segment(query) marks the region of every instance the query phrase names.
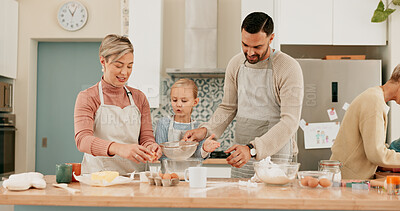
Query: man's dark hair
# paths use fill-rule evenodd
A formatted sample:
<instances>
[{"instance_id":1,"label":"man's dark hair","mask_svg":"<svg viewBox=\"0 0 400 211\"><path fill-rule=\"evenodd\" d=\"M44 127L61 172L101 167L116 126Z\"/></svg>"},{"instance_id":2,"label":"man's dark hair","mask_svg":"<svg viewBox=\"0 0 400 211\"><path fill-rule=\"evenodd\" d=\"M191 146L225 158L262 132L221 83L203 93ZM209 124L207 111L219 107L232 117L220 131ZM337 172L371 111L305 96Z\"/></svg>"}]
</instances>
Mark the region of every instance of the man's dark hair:
<instances>
[{"instance_id":1,"label":"man's dark hair","mask_svg":"<svg viewBox=\"0 0 400 211\"><path fill-rule=\"evenodd\" d=\"M241 28L242 31L243 29L247 32L253 34L260 32L261 30L267 34L267 36L271 35L273 32L274 26L272 18L268 15L262 12L254 12L250 14L243 20L243 22Z\"/></svg>"}]
</instances>

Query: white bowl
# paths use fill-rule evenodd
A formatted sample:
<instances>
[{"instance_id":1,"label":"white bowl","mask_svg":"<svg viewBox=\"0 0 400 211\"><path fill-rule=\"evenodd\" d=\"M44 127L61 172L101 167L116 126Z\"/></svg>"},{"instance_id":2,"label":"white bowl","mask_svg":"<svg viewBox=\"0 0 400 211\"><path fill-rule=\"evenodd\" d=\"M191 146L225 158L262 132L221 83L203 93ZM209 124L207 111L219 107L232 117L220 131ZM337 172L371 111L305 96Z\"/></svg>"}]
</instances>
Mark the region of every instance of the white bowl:
<instances>
[{"instance_id":1,"label":"white bowl","mask_svg":"<svg viewBox=\"0 0 400 211\"><path fill-rule=\"evenodd\" d=\"M174 142L165 142L160 144L163 154L167 157L173 160L185 160L192 156L195 152L199 143L198 142L186 141L178 141Z\"/></svg>"},{"instance_id":2,"label":"white bowl","mask_svg":"<svg viewBox=\"0 0 400 211\"><path fill-rule=\"evenodd\" d=\"M272 185L286 185L293 182L295 180L300 164L301 163L292 163L294 162L288 163L270 164L257 162L255 164L254 162L254 167L257 177L262 181L267 184Z\"/></svg>"}]
</instances>

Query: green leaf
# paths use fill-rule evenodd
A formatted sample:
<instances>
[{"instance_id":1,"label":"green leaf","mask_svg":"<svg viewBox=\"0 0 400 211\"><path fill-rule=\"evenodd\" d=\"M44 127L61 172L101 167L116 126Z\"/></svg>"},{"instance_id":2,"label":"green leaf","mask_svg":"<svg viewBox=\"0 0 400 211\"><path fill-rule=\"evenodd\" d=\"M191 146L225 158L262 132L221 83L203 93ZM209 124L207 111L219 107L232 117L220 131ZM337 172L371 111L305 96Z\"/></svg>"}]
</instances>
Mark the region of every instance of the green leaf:
<instances>
[{"instance_id":1,"label":"green leaf","mask_svg":"<svg viewBox=\"0 0 400 211\"><path fill-rule=\"evenodd\" d=\"M400 0L394 0L392 1L394 5L396 5L400 6Z\"/></svg>"},{"instance_id":2,"label":"green leaf","mask_svg":"<svg viewBox=\"0 0 400 211\"><path fill-rule=\"evenodd\" d=\"M391 14L396 10L394 9L386 8L388 9L384 10L384 5L382 1L380 1L377 8L374 12L372 19L371 17L371 22L377 23L385 21L388 17ZM396 0L399 1L400 1L400 0Z\"/></svg>"},{"instance_id":3,"label":"green leaf","mask_svg":"<svg viewBox=\"0 0 400 211\"><path fill-rule=\"evenodd\" d=\"M395 11L397 10L395 9L393 9L387 8L384 12L386 16L387 17Z\"/></svg>"},{"instance_id":4,"label":"green leaf","mask_svg":"<svg viewBox=\"0 0 400 211\"><path fill-rule=\"evenodd\" d=\"M376 10L375 10L372 19L371 17L371 22L377 23L385 21L387 18L387 17L384 12L384 5L382 1L380 1L378 5Z\"/></svg>"},{"instance_id":5,"label":"green leaf","mask_svg":"<svg viewBox=\"0 0 400 211\"><path fill-rule=\"evenodd\" d=\"M383 4L382 0L378 3L378 6L376 10L374 11L382 11L383 13L384 9L384 2Z\"/></svg>"}]
</instances>

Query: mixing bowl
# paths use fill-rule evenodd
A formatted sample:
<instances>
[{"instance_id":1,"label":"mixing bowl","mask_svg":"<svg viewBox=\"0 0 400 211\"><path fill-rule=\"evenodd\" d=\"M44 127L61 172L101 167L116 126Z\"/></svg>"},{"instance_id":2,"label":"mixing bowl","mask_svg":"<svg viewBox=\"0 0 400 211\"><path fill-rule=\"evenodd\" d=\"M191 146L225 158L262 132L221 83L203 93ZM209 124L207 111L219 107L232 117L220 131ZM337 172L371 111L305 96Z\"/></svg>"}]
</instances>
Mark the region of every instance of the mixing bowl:
<instances>
[{"instance_id":1,"label":"mixing bowl","mask_svg":"<svg viewBox=\"0 0 400 211\"><path fill-rule=\"evenodd\" d=\"M183 160L179 160L163 159L162 162L162 173L176 173L178 176L180 180L184 180L184 172L187 168L192 167L197 167L202 165L202 161L201 159L189 158L191 159Z\"/></svg>"},{"instance_id":2,"label":"mixing bowl","mask_svg":"<svg viewBox=\"0 0 400 211\"><path fill-rule=\"evenodd\" d=\"M165 142L160 144L163 154L167 157L173 160L185 160L193 155L196 150L199 143L198 142L188 141L177 141L173 142Z\"/></svg>"},{"instance_id":3,"label":"mixing bowl","mask_svg":"<svg viewBox=\"0 0 400 211\"><path fill-rule=\"evenodd\" d=\"M295 180L300 164L300 163L289 162L287 163L280 163L276 164L263 162L258 162L254 163L254 169L258 178L265 183L269 185L286 185L291 183Z\"/></svg>"}]
</instances>

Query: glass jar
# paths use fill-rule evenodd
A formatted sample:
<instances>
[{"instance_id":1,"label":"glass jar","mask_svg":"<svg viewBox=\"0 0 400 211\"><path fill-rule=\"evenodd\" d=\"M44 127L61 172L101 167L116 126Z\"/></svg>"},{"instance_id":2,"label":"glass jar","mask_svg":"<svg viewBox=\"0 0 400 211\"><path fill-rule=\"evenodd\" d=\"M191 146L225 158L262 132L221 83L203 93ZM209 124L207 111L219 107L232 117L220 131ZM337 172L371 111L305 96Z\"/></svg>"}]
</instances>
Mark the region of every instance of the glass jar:
<instances>
[{"instance_id":1,"label":"glass jar","mask_svg":"<svg viewBox=\"0 0 400 211\"><path fill-rule=\"evenodd\" d=\"M400 195L400 176L387 176L386 180L387 192L388 194L393 195Z\"/></svg>"},{"instance_id":2,"label":"glass jar","mask_svg":"<svg viewBox=\"0 0 400 211\"><path fill-rule=\"evenodd\" d=\"M319 161L319 171L328 171L333 173L333 186L338 187L342 186L341 185L341 181L342 177L341 176L341 172L340 167L341 169L342 165L340 161L332 160L323 160Z\"/></svg>"}]
</instances>

